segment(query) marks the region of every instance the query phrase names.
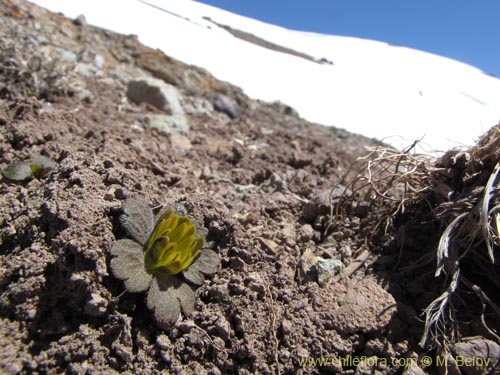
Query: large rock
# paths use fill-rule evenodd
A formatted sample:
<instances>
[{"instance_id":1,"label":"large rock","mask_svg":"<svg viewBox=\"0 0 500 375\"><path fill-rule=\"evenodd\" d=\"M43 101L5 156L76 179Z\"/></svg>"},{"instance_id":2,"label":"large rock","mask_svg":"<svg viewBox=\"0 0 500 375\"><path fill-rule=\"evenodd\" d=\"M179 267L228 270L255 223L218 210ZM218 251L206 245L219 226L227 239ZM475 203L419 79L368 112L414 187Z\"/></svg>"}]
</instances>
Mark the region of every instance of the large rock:
<instances>
[{"instance_id":1,"label":"large rock","mask_svg":"<svg viewBox=\"0 0 500 375\"><path fill-rule=\"evenodd\" d=\"M171 115L181 115L185 113L181 104L181 95L177 89L177 88L161 80L149 77L143 77L145 78L134 79L128 82L127 97L133 102L137 104L145 102L150 104L161 110L166 112Z\"/></svg>"}]
</instances>

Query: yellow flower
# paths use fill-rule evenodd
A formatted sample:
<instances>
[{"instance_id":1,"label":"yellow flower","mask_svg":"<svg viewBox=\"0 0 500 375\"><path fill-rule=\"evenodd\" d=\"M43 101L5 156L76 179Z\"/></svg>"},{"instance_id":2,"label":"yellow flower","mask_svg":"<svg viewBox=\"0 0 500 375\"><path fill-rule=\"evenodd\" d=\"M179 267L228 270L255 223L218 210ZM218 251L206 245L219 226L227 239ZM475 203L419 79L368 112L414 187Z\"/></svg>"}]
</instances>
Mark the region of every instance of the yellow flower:
<instances>
[{"instance_id":1,"label":"yellow flower","mask_svg":"<svg viewBox=\"0 0 500 375\"><path fill-rule=\"evenodd\" d=\"M115 242L110 251L113 257L110 262L112 272L118 279L123 280L127 290L134 293L147 291L147 307L153 311L156 324L161 328L165 329L177 321L182 313L187 317L193 311L196 297L192 287L196 288L204 282L206 275L214 274L218 270L220 263L220 255L209 249L202 249L204 242L203 237L196 237L196 229L188 217L179 214L177 210L168 211L162 214L155 223L154 214L146 201L141 198L128 198L122 206L123 213L120 217L121 224L133 240L129 239L121 239ZM176 276L182 272L182 277Z\"/></svg>"},{"instance_id":2,"label":"yellow flower","mask_svg":"<svg viewBox=\"0 0 500 375\"><path fill-rule=\"evenodd\" d=\"M145 266L146 272L155 275L167 274L168 275L175 275L185 270L200 256L204 241L202 236L195 238L196 232L196 227L191 223L189 218L185 216L178 216L174 210L169 210L160 216L146 244L145 255Z\"/></svg>"}]
</instances>

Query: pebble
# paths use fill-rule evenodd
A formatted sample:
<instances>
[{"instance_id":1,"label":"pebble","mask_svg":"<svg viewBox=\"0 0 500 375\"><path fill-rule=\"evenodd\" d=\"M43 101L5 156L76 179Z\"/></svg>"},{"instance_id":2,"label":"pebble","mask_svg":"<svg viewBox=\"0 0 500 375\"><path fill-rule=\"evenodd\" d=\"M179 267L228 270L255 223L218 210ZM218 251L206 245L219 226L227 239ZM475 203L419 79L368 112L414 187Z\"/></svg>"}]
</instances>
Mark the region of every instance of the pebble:
<instances>
[{"instance_id":1,"label":"pebble","mask_svg":"<svg viewBox=\"0 0 500 375\"><path fill-rule=\"evenodd\" d=\"M113 162L111 160L107 159L103 161L104 168L108 169L112 167L113 166Z\"/></svg>"},{"instance_id":2,"label":"pebble","mask_svg":"<svg viewBox=\"0 0 500 375\"><path fill-rule=\"evenodd\" d=\"M315 221L318 216L328 214L331 208L331 204L333 204L339 200L344 194L348 196L352 194L351 191L342 185L338 185L331 189L326 189L320 192L313 197L309 202L304 205L303 210L302 216L306 221L311 223Z\"/></svg>"},{"instance_id":3,"label":"pebble","mask_svg":"<svg viewBox=\"0 0 500 375\"><path fill-rule=\"evenodd\" d=\"M164 111L170 115L183 115L184 111L181 102L181 95L175 86L168 84L162 80L150 77L143 77L145 78L134 79L129 81L126 94L128 98L134 103L139 104L144 102L150 104L159 109Z\"/></svg>"},{"instance_id":4,"label":"pebble","mask_svg":"<svg viewBox=\"0 0 500 375\"><path fill-rule=\"evenodd\" d=\"M299 262L298 273L301 280L304 284L309 281L317 281L318 277L317 264L318 260L316 255L312 251L311 249L306 249L302 255Z\"/></svg>"},{"instance_id":5,"label":"pebble","mask_svg":"<svg viewBox=\"0 0 500 375\"><path fill-rule=\"evenodd\" d=\"M314 222L316 218L320 215L324 215L330 212L330 207L329 198L330 190L326 190L313 197L310 202L309 202L304 205L302 215L304 219L308 222Z\"/></svg>"},{"instance_id":6,"label":"pebble","mask_svg":"<svg viewBox=\"0 0 500 375\"><path fill-rule=\"evenodd\" d=\"M241 110L237 102L232 98L226 95L218 94L213 100L214 109L227 115L232 119L239 117L241 113Z\"/></svg>"},{"instance_id":7,"label":"pebble","mask_svg":"<svg viewBox=\"0 0 500 375\"><path fill-rule=\"evenodd\" d=\"M73 20L74 25L79 26L85 26L87 25L87 21L85 16L82 14L78 16Z\"/></svg>"},{"instance_id":8,"label":"pebble","mask_svg":"<svg viewBox=\"0 0 500 375\"><path fill-rule=\"evenodd\" d=\"M181 155L185 155L188 151L192 149L192 145L189 139L189 138L182 134L176 133L172 133L170 137L170 141L172 146L172 148L177 154Z\"/></svg>"},{"instance_id":9,"label":"pebble","mask_svg":"<svg viewBox=\"0 0 500 375\"><path fill-rule=\"evenodd\" d=\"M284 241L286 245L292 247L296 245L296 240L297 234L295 230L295 228L293 224L288 224L284 223L286 224L281 224L281 227L279 233L280 238Z\"/></svg>"},{"instance_id":10,"label":"pebble","mask_svg":"<svg viewBox=\"0 0 500 375\"><path fill-rule=\"evenodd\" d=\"M114 193L114 196L118 199L122 200L126 199L127 195L125 192L126 191L122 188L117 188Z\"/></svg>"},{"instance_id":11,"label":"pebble","mask_svg":"<svg viewBox=\"0 0 500 375\"><path fill-rule=\"evenodd\" d=\"M97 293L91 293L84 307L84 313L94 317L98 317L103 315L107 312L108 301L99 294Z\"/></svg>"},{"instance_id":12,"label":"pebble","mask_svg":"<svg viewBox=\"0 0 500 375\"><path fill-rule=\"evenodd\" d=\"M114 193L112 188L111 190L109 190L105 193L103 197L105 199L103 200L109 201L113 201L114 199Z\"/></svg>"},{"instance_id":13,"label":"pebble","mask_svg":"<svg viewBox=\"0 0 500 375\"><path fill-rule=\"evenodd\" d=\"M189 124L187 119L185 115L181 114L177 115L160 115L157 114L153 115L149 115L147 119L149 127L155 128L165 133L170 134L174 134L178 133L185 134L189 132Z\"/></svg>"},{"instance_id":14,"label":"pebble","mask_svg":"<svg viewBox=\"0 0 500 375\"><path fill-rule=\"evenodd\" d=\"M334 259L325 259L321 257L317 257L317 262L318 282L320 286L324 286L330 282L333 278L335 276L344 268L344 264L340 260Z\"/></svg>"},{"instance_id":15,"label":"pebble","mask_svg":"<svg viewBox=\"0 0 500 375\"><path fill-rule=\"evenodd\" d=\"M230 263L230 268L237 271L243 271L245 268L245 263L241 258L237 257L236 257L232 259Z\"/></svg>"},{"instance_id":16,"label":"pebble","mask_svg":"<svg viewBox=\"0 0 500 375\"><path fill-rule=\"evenodd\" d=\"M168 336L164 334L159 334L156 340L156 344L160 349L165 350L169 348L172 344Z\"/></svg>"},{"instance_id":17,"label":"pebble","mask_svg":"<svg viewBox=\"0 0 500 375\"><path fill-rule=\"evenodd\" d=\"M309 224L303 224L299 231L299 238L301 242L305 243L313 239L315 231L314 231L313 227Z\"/></svg>"},{"instance_id":18,"label":"pebble","mask_svg":"<svg viewBox=\"0 0 500 375\"><path fill-rule=\"evenodd\" d=\"M454 349L455 361L465 375L479 375L487 373L500 361L500 345L493 341L480 337L470 337L464 339L454 345Z\"/></svg>"},{"instance_id":19,"label":"pebble","mask_svg":"<svg viewBox=\"0 0 500 375\"><path fill-rule=\"evenodd\" d=\"M289 320L285 319L284 318L281 324L281 329L283 334L286 335L290 334L293 330L293 328L292 324Z\"/></svg>"},{"instance_id":20,"label":"pebble","mask_svg":"<svg viewBox=\"0 0 500 375\"><path fill-rule=\"evenodd\" d=\"M262 278L259 273L256 272L252 272L248 274L248 275L245 279L245 283L248 284L248 288L251 290L260 294L265 294L265 287Z\"/></svg>"},{"instance_id":21,"label":"pebble","mask_svg":"<svg viewBox=\"0 0 500 375\"><path fill-rule=\"evenodd\" d=\"M264 250L270 255L275 255L278 251L279 245L275 242L273 240L267 239L260 237L257 238L261 245Z\"/></svg>"},{"instance_id":22,"label":"pebble","mask_svg":"<svg viewBox=\"0 0 500 375\"><path fill-rule=\"evenodd\" d=\"M227 341L230 337L231 332L231 328L229 322L222 316L220 316L218 320L214 323L213 327L210 330L211 333L221 338L222 340Z\"/></svg>"}]
</instances>

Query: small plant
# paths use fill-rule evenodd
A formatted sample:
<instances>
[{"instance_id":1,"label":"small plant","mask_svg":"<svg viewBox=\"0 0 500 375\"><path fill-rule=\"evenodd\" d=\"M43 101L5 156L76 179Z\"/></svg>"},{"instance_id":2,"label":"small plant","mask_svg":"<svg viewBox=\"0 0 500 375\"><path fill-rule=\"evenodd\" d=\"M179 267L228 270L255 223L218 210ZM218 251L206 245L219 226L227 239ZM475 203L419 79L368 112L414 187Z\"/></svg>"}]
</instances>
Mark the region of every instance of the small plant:
<instances>
[{"instance_id":1,"label":"small plant","mask_svg":"<svg viewBox=\"0 0 500 375\"><path fill-rule=\"evenodd\" d=\"M41 155L39 155L30 162L19 162L19 161L11 163L2 173L4 177L10 180L17 181L24 181L33 177L38 178L42 178L46 176L56 165L54 161L48 157Z\"/></svg>"},{"instance_id":2,"label":"small plant","mask_svg":"<svg viewBox=\"0 0 500 375\"><path fill-rule=\"evenodd\" d=\"M194 310L195 295L191 286L196 287L202 284L204 280L204 275L213 274L219 269L220 257L214 251L204 248L204 236L198 236L196 227L185 214L182 206L167 211L159 215L155 222L153 213L146 201L140 198L128 198L122 206L123 213L120 217L120 222L127 232L134 240L128 239L118 240L111 249L111 269L115 277L123 281L128 292L139 292L148 291L147 300L147 307L153 311L156 323L160 328L165 328L177 321L181 312L187 316Z\"/></svg>"}]
</instances>

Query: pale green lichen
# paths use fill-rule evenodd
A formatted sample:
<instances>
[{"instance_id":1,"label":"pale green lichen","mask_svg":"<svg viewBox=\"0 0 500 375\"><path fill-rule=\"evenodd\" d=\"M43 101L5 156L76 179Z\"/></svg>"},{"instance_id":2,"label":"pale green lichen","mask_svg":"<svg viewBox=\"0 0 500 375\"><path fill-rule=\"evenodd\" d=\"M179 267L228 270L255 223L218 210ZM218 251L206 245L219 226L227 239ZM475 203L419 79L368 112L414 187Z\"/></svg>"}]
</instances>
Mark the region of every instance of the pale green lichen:
<instances>
[{"instance_id":1,"label":"pale green lichen","mask_svg":"<svg viewBox=\"0 0 500 375\"><path fill-rule=\"evenodd\" d=\"M177 321L182 311L186 317L194 310L195 294L191 286L195 287L201 285L204 280L204 275L213 274L218 270L220 259L217 253L209 249L202 249L204 242L203 236L197 236L197 230L188 217L178 213L178 210L169 210L163 213L155 221L153 213L146 201L139 198L130 198L125 201L122 208L123 212L120 218L121 224L135 241L128 239L123 239L116 242L111 249L111 269L115 277L124 281L126 289L130 292L137 292L148 291L147 302L148 308L154 311L155 321L159 327L164 328Z\"/></svg>"}]
</instances>

